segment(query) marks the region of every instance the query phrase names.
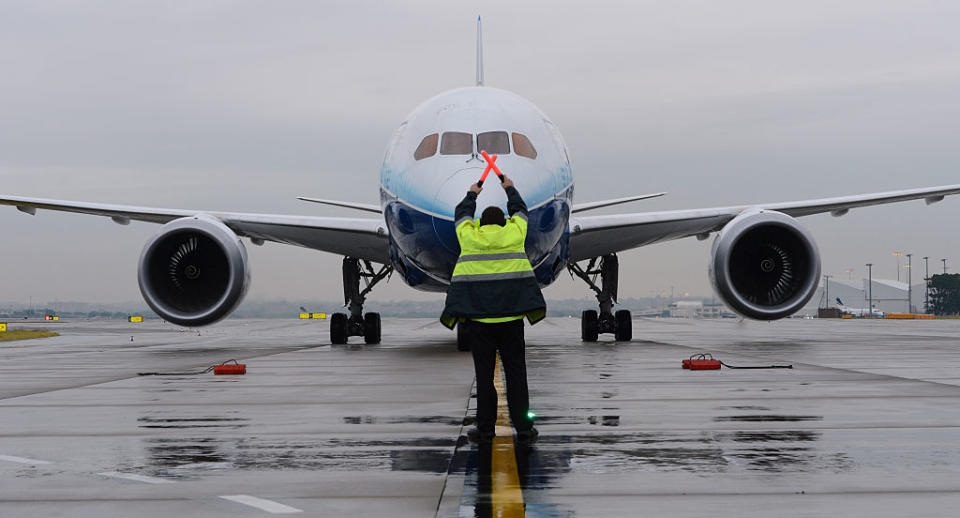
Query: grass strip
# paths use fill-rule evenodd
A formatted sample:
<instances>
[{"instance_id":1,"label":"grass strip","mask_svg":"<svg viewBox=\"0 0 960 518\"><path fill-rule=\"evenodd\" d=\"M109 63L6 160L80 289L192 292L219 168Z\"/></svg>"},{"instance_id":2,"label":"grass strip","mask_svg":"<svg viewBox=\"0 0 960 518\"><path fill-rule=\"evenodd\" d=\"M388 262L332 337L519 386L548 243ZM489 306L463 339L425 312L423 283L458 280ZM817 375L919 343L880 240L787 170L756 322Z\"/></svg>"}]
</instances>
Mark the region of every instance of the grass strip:
<instances>
[{"instance_id":1,"label":"grass strip","mask_svg":"<svg viewBox=\"0 0 960 518\"><path fill-rule=\"evenodd\" d=\"M59 336L59 333L43 330L9 330L5 332L0 332L0 342L43 338Z\"/></svg>"}]
</instances>

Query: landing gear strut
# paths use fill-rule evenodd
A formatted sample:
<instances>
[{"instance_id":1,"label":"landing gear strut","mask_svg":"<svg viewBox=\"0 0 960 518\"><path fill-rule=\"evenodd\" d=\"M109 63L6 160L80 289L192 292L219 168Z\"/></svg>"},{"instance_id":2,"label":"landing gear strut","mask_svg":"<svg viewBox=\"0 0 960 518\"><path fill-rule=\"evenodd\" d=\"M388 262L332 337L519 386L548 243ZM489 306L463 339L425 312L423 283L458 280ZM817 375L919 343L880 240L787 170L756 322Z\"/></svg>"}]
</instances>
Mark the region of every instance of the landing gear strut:
<instances>
[{"instance_id":1,"label":"landing gear strut","mask_svg":"<svg viewBox=\"0 0 960 518\"><path fill-rule=\"evenodd\" d=\"M363 336L366 344L379 344L381 339L381 323L380 314L373 312L363 314L363 305L367 295L375 285L392 273L393 267L389 265L382 266L379 270L375 270L370 261L345 256L343 260L343 279L345 306L349 308L350 314L338 313L333 314L331 318L330 336L332 344L346 344L349 336ZM360 288L361 279L367 284L361 292Z\"/></svg>"},{"instance_id":2,"label":"landing gear strut","mask_svg":"<svg viewBox=\"0 0 960 518\"><path fill-rule=\"evenodd\" d=\"M583 311L581 317L581 333L583 342L596 342L600 333L612 333L617 341L628 341L632 339L632 321L630 312L626 310L612 311L617 299L618 279L618 259L615 253L599 257L599 267L597 267L598 258L591 258L586 268L582 268L576 263L568 263L569 272L585 281L596 294L600 311L590 310ZM599 274L600 280L600 287L595 282Z\"/></svg>"}]
</instances>

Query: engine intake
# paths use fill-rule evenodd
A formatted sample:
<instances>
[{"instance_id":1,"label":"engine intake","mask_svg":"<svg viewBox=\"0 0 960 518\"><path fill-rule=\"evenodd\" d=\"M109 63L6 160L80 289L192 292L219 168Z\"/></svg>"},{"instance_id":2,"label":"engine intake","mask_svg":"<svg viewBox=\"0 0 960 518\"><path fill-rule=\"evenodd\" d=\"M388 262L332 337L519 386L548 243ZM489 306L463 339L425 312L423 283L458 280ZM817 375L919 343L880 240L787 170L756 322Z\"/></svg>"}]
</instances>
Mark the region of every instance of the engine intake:
<instances>
[{"instance_id":1,"label":"engine intake","mask_svg":"<svg viewBox=\"0 0 960 518\"><path fill-rule=\"evenodd\" d=\"M243 299L250 280L246 249L236 234L219 220L208 216L197 216L178 219L166 224L146 244L141 254L138 271L138 280L142 295L149 306L164 319L183 326L200 326L210 324L230 314Z\"/></svg>"},{"instance_id":2,"label":"engine intake","mask_svg":"<svg viewBox=\"0 0 960 518\"><path fill-rule=\"evenodd\" d=\"M717 293L731 309L746 317L762 320L775 320L791 315L803 307L815 293L820 275L820 259L818 249L811 235L793 218L780 212L759 210L738 215L724 227L714 241L711 252L710 277Z\"/></svg>"}]
</instances>

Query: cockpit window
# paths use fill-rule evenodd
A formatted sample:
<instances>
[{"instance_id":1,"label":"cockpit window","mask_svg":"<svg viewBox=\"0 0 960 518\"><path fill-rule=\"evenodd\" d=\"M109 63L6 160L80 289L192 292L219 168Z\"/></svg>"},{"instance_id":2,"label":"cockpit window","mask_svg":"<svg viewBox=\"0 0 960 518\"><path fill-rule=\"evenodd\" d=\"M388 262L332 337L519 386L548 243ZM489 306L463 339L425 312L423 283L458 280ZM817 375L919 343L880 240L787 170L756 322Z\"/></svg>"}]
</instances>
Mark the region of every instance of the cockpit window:
<instances>
[{"instance_id":1,"label":"cockpit window","mask_svg":"<svg viewBox=\"0 0 960 518\"><path fill-rule=\"evenodd\" d=\"M510 153L509 140L507 132L497 131L491 132L481 133L477 135L477 146L478 150L484 150L491 154L506 154Z\"/></svg>"},{"instance_id":2,"label":"cockpit window","mask_svg":"<svg viewBox=\"0 0 960 518\"><path fill-rule=\"evenodd\" d=\"M415 160L420 160L432 156L436 153L439 139L437 133L425 136L415 151L414 156Z\"/></svg>"},{"instance_id":3,"label":"cockpit window","mask_svg":"<svg viewBox=\"0 0 960 518\"><path fill-rule=\"evenodd\" d=\"M519 155L531 159L535 159L537 156L537 152L530 141L525 135L517 133L513 133L512 136L514 152Z\"/></svg>"},{"instance_id":4,"label":"cockpit window","mask_svg":"<svg viewBox=\"0 0 960 518\"><path fill-rule=\"evenodd\" d=\"M440 154L445 155L468 155L473 153L473 139L471 134L459 132L444 132L440 148Z\"/></svg>"}]
</instances>

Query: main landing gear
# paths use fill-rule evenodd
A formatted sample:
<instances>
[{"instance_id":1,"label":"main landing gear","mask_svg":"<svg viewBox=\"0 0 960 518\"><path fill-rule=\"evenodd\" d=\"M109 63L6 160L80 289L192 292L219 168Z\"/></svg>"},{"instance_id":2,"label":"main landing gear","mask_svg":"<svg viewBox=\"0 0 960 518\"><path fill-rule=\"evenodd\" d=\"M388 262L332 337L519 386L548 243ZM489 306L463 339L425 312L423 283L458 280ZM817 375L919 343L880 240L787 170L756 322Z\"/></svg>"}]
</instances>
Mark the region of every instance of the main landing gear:
<instances>
[{"instance_id":1,"label":"main landing gear","mask_svg":"<svg viewBox=\"0 0 960 518\"><path fill-rule=\"evenodd\" d=\"M334 313L331 318L330 325L330 339L333 344L346 344L349 336L363 336L366 344L379 344L381 339L381 321L379 313L372 312L363 314L363 306L366 296L378 282L389 276L393 272L393 267L387 264L375 271L370 261L346 257L343 260L343 278L345 305L349 308L350 316L343 313ZM365 280L366 286L361 292L360 287L361 279Z\"/></svg>"},{"instance_id":2,"label":"main landing gear","mask_svg":"<svg viewBox=\"0 0 960 518\"><path fill-rule=\"evenodd\" d=\"M615 253L599 257L599 268L596 269L598 258L592 258L585 269L572 262L568 264L569 271L586 282L595 293L599 304L599 313L595 310L586 310L581 313L581 333L583 342L596 342L600 333L612 333L617 341L630 341L632 337L632 321L630 312L626 310L612 311L613 306L616 302L618 285L618 259ZM600 287L595 282L599 274L600 280Z\"/></svg>"}]
</instances>

